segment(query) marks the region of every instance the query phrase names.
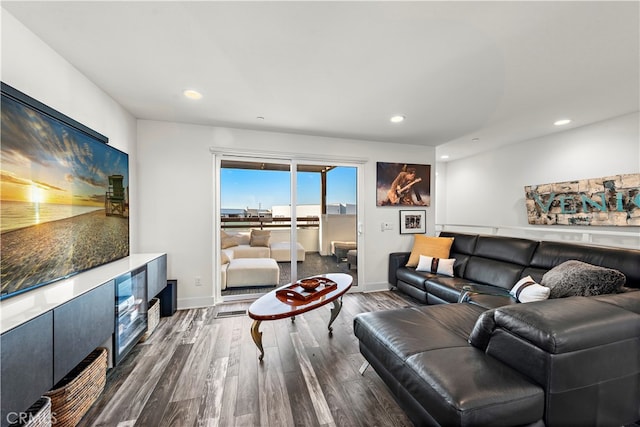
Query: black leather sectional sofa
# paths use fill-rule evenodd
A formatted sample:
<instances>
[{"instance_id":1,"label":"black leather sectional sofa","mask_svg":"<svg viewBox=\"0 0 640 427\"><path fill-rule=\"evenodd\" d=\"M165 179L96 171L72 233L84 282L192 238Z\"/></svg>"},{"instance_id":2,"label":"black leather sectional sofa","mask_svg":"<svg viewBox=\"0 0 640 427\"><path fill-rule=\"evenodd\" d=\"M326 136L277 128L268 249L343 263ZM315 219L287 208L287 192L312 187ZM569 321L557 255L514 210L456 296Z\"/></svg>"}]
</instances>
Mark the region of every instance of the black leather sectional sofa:
<instances>
[{"instance_id":1,"label":"black leather sectional sofa","mask_svg":"<svg viewBox=\"0 0 640 427\"><path fill-rule=\"evenodd\" d=\"M554 426L623 425L640 420L640 293L632 288L640 288L640 251L556 242L540 242L524 239L442 232L441 236L454 237L450 256L457 259L454 266L455 277L447 277L403 267L409 254L390 254L389 282L400 290L428 304L422 307L367 313L356 316L353 327L363 355L380 376L416 425ZM519 278L530 275L538 282L546 271L563 262L572 259L617 269L626 275L626 292L602 296L561 298L523 304L515 302L507 292ZM466 293L471 296L463 303L455 303Z\"/></svg>"},{"instance_id":2,"label":"black leather sectional sofa","mask_svg":"<svg viewBox=\"0 0 640 427\"><path fill-rule=\"evenodd\" d=\"M476 297L476 303L485 305L485 309L516 302L507 293L521 277L530 276L539 283L543 275L552 268L568 260L579 260L590 264L612 268L620 271L626 275L626 288L640 288L640 251L590 245L545 241L541 242L527 239L451 232L442 232L439 237L453 237L450 258L455 258L454 269L454 278L418 271L414 268L404 267L409 258L410 252L392 253L389 258L388 280L391 285L420 301L429 304L450 303L458 301L468 288L477 290L483 295L497 294L503 298Z\"/></svg>"}]
</instances>

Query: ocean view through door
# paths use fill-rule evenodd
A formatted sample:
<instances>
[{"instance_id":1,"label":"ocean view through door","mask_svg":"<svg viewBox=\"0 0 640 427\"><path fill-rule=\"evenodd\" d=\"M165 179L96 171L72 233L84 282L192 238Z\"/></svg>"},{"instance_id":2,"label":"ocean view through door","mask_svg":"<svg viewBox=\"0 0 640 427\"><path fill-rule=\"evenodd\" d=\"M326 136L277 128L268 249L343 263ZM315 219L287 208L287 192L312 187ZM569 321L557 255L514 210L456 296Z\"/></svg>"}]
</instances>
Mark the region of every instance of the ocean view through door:
<instances>
[{"instance_id":1,"label":"ocean view through door","mask_svg":"<svg viewBox=\"0 0 640 427\"><path fill-rule=\"evenodd\" d=\"M225 157L221 160L219 169L220 199L219 203L221 268L220 275L221 295L224 301L254 298L275 288L309 276L333 272L351 273L357 285L357 167L293 162L280 160L234 159Z\"/></svg>"}]
</instances>

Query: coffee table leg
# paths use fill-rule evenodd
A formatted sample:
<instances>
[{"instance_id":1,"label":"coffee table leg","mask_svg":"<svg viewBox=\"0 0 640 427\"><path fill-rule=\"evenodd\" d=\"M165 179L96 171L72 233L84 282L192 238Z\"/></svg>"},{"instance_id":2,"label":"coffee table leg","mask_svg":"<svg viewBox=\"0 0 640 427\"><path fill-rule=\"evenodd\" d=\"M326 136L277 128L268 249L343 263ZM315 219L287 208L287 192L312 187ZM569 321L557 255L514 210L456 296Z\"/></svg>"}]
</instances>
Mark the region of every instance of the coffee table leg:
<instances>
[{"instance_id":1,"label":"coffee table leg","mask_svg":"<svg viewBox=\"0 0 640 427\"><path fill-rule=\"evenodd\" d=\"M333 307L331 310L331 315L330 320L328 326L329 333L332 334L333 329L332 328L332 324L335 320L340 312L342 307L342 297L339 298L333 301Z\"/></svg>"},{"instance_id":2,"label":"coffee table leg","mask_svg":"<svg viewBox=\"0 0 640 427\"><path fill-rule=\"evenodd\" d=\"M254 341L254 342L260 351L261 353L258 360L262 361L264 356L264 352L262 344L262 332L259 332L259 327L262 321L258 320L254 320L254 321L251 328L251 334Z\"/></svg>"}]
</instances>

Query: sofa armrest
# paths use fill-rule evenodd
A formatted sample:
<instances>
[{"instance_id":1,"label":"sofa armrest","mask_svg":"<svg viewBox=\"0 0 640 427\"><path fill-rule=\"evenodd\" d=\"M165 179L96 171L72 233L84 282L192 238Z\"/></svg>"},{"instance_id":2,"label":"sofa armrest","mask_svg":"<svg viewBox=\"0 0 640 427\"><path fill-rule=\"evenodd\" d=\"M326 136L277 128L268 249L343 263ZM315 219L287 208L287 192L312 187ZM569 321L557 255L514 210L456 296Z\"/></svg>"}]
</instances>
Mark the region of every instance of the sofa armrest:
<instances>
[{"instance_id":1,"label":"sofa armrest","mask_svg":"<svg viewBox=\"0 0 640 427\"><path fill-rule=\"evenodd\" d=\"M548 353L555 354L567 353L619 341L638 337L640 333L640 316L627 310L587 297L570 297L502 307L484 313L478 320L468 340L474 346L485 349L498 329L505 331L510 335L525 341Z\"/></svg>"},{"instance_id":2,"label":"sofa armrest","mask_svg":"<svg viewBox=\"0 0 640 427\"><path fill-rule=\"evenodd\" d=\"M393 286L397 286L397 280L396 271L397 269L405 266L408 261L410 256L410 252L397 252L389 254L388 279L389 284Z\"/></svg>"},{"instance_id":3,"label":"sofa armrest","mask_svg":"<svg viewBox=\"0 0 640 427\"><path fill-rule=\"evenodd\" d=\"M467 302L471 299L474 294L479 295L486 295L506 297L511 297L509 290L497 286L478 284L470 284L462 286L462 292L458 302Z\"/></svg>"}]
</instances>

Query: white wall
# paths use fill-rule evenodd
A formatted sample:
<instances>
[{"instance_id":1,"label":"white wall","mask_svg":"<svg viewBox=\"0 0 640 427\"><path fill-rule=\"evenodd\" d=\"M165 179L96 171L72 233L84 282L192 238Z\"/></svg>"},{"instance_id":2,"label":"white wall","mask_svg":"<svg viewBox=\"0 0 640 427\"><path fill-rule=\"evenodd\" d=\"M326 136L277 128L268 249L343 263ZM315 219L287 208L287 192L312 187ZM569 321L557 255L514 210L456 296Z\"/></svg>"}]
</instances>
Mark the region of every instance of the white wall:
<instances>
[{"instance_id":1,"label":"white wall","mask_svg":"<svg viewBox=\"0 0 640 427\"><path fill-rule=\"evenodd\" d=\"M136 120L111 98L6 11L1 9L1 81L66 115L109 138L109 144L129 154L131 214L130 225L130 234L131 252L138 252L136 213L138 208L137 200L136 157Z\"/></svg>"},{"instance_id":2,"label":"white wall","mask_svg":"<svg viewBox=\"0 0 640 427\"><path fill-rule=\"evenodd\" d=\"M168 276L179 280L179 304L180 308L210 304L213 300L212 266L215 181L213 159L208 149L213 146L248 150L367 158L363 168L364 181L360 187L364 201L359 221L363 224L359 265L361 289L366 290L386 287L388 253L411 249L411 235L398 235L398 208L375 206L376 161L435 164L434 148L251 131L136 120L111 98L3 9L2 14L1 80L108 137L111 145L130 154L131 252L168 252ZM526 185L640 172L639 113L630 115L536 139L432 168L431 207L427 207L427 234L434 235L436 205L439 223L527 226L523 193ZM395 224L392 231L381 231L381 222ZM200 276L204 286L194 287L194 278ZM624 230L630 234L640 232L636 228Z\"/></svg>"},{"instance_id":3,"label":"white wall","mask_svg":"<svg viewBox=\"0 0 640 427\"><path fill-rule=\"evenodd\" d=\"M640 173L640 112L628 115L503 147L499 149L459 160L437 165L438 174L436 188L440 196L437 200L437 223L442 224L527 227L534 229L540 226L529 226L527 222L524 187L528 185L559 182L629 173ZM637 243L640 227L568 227L583 232L600 231L629 233ZM622 235L611 239L607 244L616 244L617 239L622 247L627 245L628 240Z\"/></svg>"},{"instance_id":4,"label":"white wall","mask_svg":"<svg viewBox=\"0 0 640 427\"><path fill-rule=\"evenodd\" d=\"M388 256L390 252L411 249L412 235L399 235L398 226L399 216L397 207L375 207L376 161L434 164L434 148L277 133L211 127L141 120L138 125L139 184L141 189L139 197L141 220L140 229L141 251L168 251L169 277L178 280L178 305L182 308L206 305L213 303L213 253L214 195L215 183L213 157L209 150L212 146L237 150L295 153L324 156L328 155L365 158L364 181L361 185L364 207L360 222L364 224L361 243L366 247L359 262L359 289L366 290L386 287ZM431 235L434 229L433 207L427 207L427 229ZM395 225L394 231L381 232L380 222L389 222ZM203 287L194 286L195 277L201 277Z\"/></svg>"}]
</instances>

